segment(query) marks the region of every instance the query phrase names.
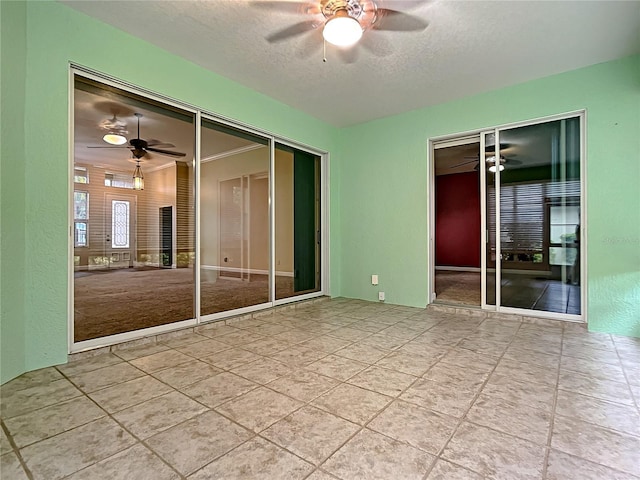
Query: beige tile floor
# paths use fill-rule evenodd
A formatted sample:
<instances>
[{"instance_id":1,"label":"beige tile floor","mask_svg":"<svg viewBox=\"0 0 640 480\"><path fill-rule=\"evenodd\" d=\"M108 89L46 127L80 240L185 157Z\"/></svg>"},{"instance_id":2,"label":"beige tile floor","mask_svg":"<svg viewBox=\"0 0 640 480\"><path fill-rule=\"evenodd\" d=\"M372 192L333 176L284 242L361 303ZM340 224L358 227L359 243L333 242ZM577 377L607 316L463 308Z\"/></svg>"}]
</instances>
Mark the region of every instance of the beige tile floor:
<instances>
[{"instance_id":1,"label":"beige tile floor","mask_svg":"<svg viewBox=\"0 0 640 480\"><path fill-rule=\"evenodd\" d=\"M488 318L453 309L414 309L352 300L336 299L273 312L221 326L207 325L157 343L123 349L26 374L2 386L1 479L7 479L198 479L393 479L483 479L614 480L640 479L640 340L588 332L581 326L498 315Z\"/></svg>"}]
</instances>

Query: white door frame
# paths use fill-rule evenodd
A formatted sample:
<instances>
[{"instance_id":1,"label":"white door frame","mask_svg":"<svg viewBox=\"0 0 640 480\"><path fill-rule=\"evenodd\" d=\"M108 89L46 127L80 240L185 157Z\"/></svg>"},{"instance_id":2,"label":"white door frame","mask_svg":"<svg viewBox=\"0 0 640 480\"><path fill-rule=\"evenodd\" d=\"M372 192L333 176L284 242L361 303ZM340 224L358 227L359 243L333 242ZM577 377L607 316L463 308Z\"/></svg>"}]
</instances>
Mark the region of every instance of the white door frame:
<instances>
[{"instance_id":1,"label":"white door frame","mask_svg":"<svg viewBox=\"0 0 640 480\"><path fill-rule=\"evenodd\" d=\"M427 157L428 167L429 208L428 237L429 241L428 278L429 292L427 296L427 304L434 303L435 239L435 149L469 143L468 139L479 135L481 144L481 161L485 162L484 136L488 133L495 133L496 155L498 157L500 145L499 141L500 131L515 128L577 117L580 117L580 190L581 194L580 209L581 222L580 227L580 279L581 311L580 315L567 314L500 306L501 265L500 258L500 209L496 208L496 306L486 304L486 275L487 269L486 242L482 241L481 263L482 267L482 298L480 308L484 310L575 322L588 322L587 312L588 296L587 280L588 276L587 269L588 246L587 241L587 190L586 109L574 111L491 127L432 138L428 139L428 153ZM486 240L487 231L486 190L486 171L481 176L481 239ZM495 177L496 184L500 185L500 173L498 168ZM496 205L499 206L499 188L496 188Z\"/></svg>"}]
</instances>

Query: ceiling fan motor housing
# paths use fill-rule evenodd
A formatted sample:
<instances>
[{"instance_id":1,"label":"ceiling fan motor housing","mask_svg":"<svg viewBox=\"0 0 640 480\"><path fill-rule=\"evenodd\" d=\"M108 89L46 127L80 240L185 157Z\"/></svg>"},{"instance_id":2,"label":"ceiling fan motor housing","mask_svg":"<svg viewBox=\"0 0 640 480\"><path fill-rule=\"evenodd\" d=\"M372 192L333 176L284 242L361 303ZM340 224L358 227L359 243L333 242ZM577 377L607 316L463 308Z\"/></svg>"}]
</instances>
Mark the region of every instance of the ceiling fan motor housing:
<instances>
[{"instance_id":1,"label":"ceiling fan motor housing","mask_svg":"<svg viewBox=\"0 0 640 480\"><path fill-rule=\"evenodd\" d=\"M359 23L363 30L371 27L375 22L377 14L377 6L373 0L323 0L321 6L322 13L326 19L330 19L340 12L344 12L349 16L356 19Z\"/></svg>"}]
</instances>

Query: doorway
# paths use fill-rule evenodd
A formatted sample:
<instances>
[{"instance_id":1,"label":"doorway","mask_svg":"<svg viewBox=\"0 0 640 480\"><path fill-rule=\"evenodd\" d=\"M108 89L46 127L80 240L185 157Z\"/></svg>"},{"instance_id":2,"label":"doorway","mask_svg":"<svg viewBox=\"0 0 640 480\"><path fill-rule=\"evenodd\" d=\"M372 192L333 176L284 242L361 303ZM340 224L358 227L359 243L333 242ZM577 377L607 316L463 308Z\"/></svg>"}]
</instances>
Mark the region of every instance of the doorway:
<instances>
[{"instance_id":1,"label":"doorway","mask_svg":"<svg viewBox=\"0 0 640 480\"><path fill-rule=\"evenodd\" d=\"M584 304L584 224L584 134L584 113L577 113L500 127L457 138L432 141L431 276L431 302L480 307L489 310L579 321L583 320ZM477 229L471 210L479 213L480 225ZM470 206L476 200L480 209L473 210ZM470 170L478 172L475 179ZM459 237L468 241L466 247ZM464 174L469 177L463 185Z\"/></svg>"},{"instance_id":2,"label":"doorway","mask_svg":"<svg viewBox=\"0 0 640 480\"><path fill-rule=\"evenodd\" d=\"M478 166L480 159L480 137L478 135L436 145L434 152L435 226L435 259L434 286L435 300L440 303L455 304L479 307L481 303L481 258L480 235L481 212L480 203L480 174Z\"/></svg>"}]
</instances>

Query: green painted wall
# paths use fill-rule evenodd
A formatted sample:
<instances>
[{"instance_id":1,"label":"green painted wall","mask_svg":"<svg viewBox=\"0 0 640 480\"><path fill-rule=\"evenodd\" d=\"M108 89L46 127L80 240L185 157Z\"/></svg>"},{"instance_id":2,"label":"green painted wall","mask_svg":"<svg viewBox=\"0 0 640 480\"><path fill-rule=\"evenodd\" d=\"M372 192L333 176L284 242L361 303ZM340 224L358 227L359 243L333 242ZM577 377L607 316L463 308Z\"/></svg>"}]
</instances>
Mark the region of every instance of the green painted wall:
<instances>
[{"instance_id":1,"label":"green painted wall","mask_svg":"<svg viewBox=\"0 0 640 480\"><path fill-rule=\"evenodd\" d=\"M0 2L0 17L1 27L0 48L2 61L0 65L0 127L1 131L0 154L0 354L0 378L4 380L20 374L25 368L24 348L25 332L23 320L25 311L24 297L25 285L25 206L23 201L25 192L25 170L24 165L25 149L24 138L25 117L24 113L26 54L26 11L25 4L14 2Z\"/></svg>"},{"instance_id":2,"label":"green painted wall","mask_svg":"<svg viewBox=\"0 0 640 480\"><path fill-rule=\"evenodd\" d=\"M520 121L587 108L587 165L588 321L590 330L640 336L640 168L640 56L635 56L542 79L484 94L343 129L341 155L344 161L341 165L342 249L342 295L376 301L378 290L385 290L388 303L423 306L427 303L428 239L427 143L429 138ZM379 274L380 286L370 286L370 274Z\"/></svg>"},{"instance_id":3,"label":"green painted wall","mask_svg":"<svg viewBox=\"0 0 640 480\"><path fill-rule=\"evenodd\" d=\"M2 296L2 310L9 313L2 327L3 357L2 382L23 371L66 362L67 355L68 279L67 247L69 72L69 62L73 62L162 94L273 133L332 153L331 162L337 162L338 129L160 49L55 2L2 2L2 39L10 35L12 52L6 57L3 41L2 64L18 69L7 84L11 100L6 107L9 117L16 123L5 139L4 120L2 139L3 166L2 215L2 275L16 281ZM331 291L335 295L340 293L339 222L331 232L332 250L337 253L331 264ZM338 201L331 204L331 214L339 219ZM5 199L10 197L11 213L5 215ZM331 196L335 201L340 191L332 187ZM332 180L340 171L332 168ZM5 107L3 95L3 121ZM3 69L3 93L5 89Z\"/></svg>"}]
</instances>

